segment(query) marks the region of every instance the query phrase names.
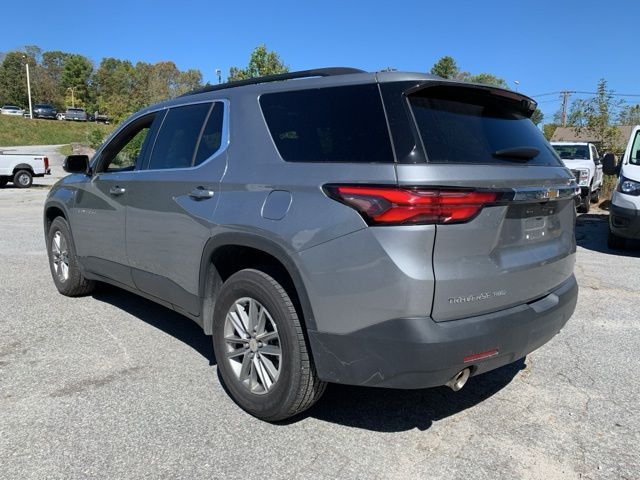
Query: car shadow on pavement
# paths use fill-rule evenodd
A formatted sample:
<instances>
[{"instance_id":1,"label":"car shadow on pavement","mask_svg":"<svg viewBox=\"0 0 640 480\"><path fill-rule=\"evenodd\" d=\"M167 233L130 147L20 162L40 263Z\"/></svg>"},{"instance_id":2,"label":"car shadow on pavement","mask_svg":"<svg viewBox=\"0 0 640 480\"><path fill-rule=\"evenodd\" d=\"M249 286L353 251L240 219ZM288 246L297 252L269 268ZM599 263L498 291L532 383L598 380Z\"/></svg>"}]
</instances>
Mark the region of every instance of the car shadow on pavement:
<instances>
[{"instance_id":1,"label":"car shadow on pavement","mask_svg":"<svg viewBox=\"0 0 640 480\"><path fill-rule=\"evenodd\" d=\"M96 300L110 304L136 317L150 325L172 336L190 346L209 361L210 365L216 364L211 337L204 334L201 327L186 317L174 311L125 290L106 284L100 284L92 296Z\"/></svg>"},{"instance_id":2,"label":"car shadow on pavement","mask_svg":"<svg viewBox=\"0 0 640 480\"><path fill-rule=\"evenodd\" d=\"M613 255L632 257L640 257L640 242L627 239L626 248L618 250L610 249L607 245L608 227L609 215L604 213L591 213L579 215L576 221L576 241L578 246L590 250Z\"/></svg>"},{"instance_id":3,"label":"car shadow on pavement","mask_svg":"<svg viewBox=\"0 0 640 480\"><path fill-rule=\"evenodd\" d=\"M405 390L365 387L360 387L330 384L322 398L308 411L281 424L294 423L308 417L355 428L380 432L396 432L414 429L427 430L434 422L459 413L484 401L499 391L511 382L518 372L526 368L525 359L521 359L513 363L470 379L463 389L455 393L447 387L443 387L415 390Z\"/></svg>"}]
</instances>

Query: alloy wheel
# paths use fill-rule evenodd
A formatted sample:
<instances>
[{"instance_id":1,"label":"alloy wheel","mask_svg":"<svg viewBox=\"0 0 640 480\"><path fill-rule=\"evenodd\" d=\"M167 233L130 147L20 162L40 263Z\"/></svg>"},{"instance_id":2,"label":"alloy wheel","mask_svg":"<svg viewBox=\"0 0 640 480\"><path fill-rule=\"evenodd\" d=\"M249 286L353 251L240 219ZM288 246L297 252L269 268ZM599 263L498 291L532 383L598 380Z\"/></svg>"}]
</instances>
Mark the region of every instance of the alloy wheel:
<instances>
[{"instance_id":1,"label":"alloy wheel","mask_svg":"<svg viewBox=\"0 0 640 480\"><path fill-rule=\"evenodd\" d=\"M52 260L55 272L61 282L65 282L69 276L69 263L67 243L60 231L57 231L54 235L52 239L51 249L52 253Z\"/></svg>"},{"instance_id":2,"label":"alloy wheel","mask_svg":"<svg viewBox=\"0 0 640 480\"><path fill-rule=\"evenodd\" d=\"M264 394L272 390L280 375L282 364L282 353L280 340L275 322L266 308L258 301L249 297L244 297L235 301L226 315L224 327L225 355L237 380L250 392L256 394Z\"/></svg>"}]
</instances>

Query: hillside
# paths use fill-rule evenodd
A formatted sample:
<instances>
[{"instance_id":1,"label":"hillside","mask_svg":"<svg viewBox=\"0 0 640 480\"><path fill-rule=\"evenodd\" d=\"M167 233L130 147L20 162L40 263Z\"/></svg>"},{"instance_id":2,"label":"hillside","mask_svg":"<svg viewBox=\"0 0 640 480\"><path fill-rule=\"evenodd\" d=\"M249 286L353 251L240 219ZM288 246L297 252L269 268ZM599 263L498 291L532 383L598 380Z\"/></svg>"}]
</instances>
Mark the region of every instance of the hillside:
<instances>
[{"instance_id":1,"label":"hillside","mask_svg":"<svg viewBox=\"0 0 640 480\"><path fill-rule=\"evenodd\" d=\"M74 142L85 144L90 144L90 134L95 131L94 138L99 131L102 138L113 129L113 125L106 125L87 122L70 122L54 120L31 120L27 118L0 115L0 147L26 145L44 145L67 144Z\"/></svg>"}]
</instances>

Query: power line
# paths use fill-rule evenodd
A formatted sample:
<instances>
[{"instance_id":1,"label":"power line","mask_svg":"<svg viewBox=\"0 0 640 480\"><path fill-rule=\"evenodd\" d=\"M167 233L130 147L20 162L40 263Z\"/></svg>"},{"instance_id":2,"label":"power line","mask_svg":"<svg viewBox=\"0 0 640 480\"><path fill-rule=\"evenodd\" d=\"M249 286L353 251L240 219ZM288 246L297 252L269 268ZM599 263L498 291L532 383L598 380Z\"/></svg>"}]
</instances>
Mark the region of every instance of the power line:
<instances>
[{"instance_id":1,"label":"power line","mask_svg":"<svg viewBox=\"0 0 640 480\"><path fill-rule=\"evenodd\" d=\"M597 95L599 92L577 91L556 91L554 92L549 92L535 95L531 95L532 98L554 95L562 95L566 92L570 94L580 94ZM615 93L608 92L609 95L623 97L640 97L640 94Z\"/></svg>"}]
</instances>

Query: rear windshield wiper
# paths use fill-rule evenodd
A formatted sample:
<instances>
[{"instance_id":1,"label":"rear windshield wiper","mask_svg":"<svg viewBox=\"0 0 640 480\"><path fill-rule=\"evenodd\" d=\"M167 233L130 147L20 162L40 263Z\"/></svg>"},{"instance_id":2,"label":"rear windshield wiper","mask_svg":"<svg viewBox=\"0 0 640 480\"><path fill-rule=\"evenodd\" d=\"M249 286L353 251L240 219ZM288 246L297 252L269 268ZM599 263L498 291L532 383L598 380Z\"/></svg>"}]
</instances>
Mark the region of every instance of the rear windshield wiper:
<instances>
[{"instance_id":1,"label":"rear windshield wiper","mask_svg":"<svg viewBox=\"0 0 640 480\"><path fill-rule=\"evenodd\" d=\"M516 147L512 148L504 149L497 151L492 154L494 157L510 159L518 160L527 161L539 155L540 154L540 150L534 147Z\"/></svg>"}]
</instances>

